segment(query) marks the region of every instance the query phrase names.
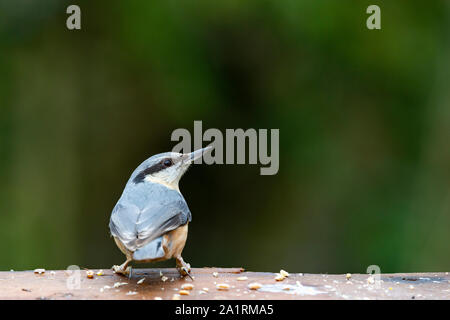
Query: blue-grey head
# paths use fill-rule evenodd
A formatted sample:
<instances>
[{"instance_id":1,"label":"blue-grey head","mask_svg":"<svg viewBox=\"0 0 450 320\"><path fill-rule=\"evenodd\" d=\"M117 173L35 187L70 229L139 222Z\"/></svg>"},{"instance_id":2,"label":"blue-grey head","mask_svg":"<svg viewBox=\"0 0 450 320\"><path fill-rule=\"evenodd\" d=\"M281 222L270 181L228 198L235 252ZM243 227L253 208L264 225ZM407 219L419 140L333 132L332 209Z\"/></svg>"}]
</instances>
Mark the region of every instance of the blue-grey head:
<instances>
[{"instance_id":1,"label":"blue-grey head","mask_svg":"<svg viewBox=\"0 0 450 320\"><path fill-rule=\"evenodd\" d=\"M190 153L184 153L168 152L155 155L142 162L135 170L131 176L128 183L132 183L136 184L149 182L162 184L172 189L179 190L178 185L180 179L194 161L199 158L204 154L213 148L209 146Z\"/></svg>"}]
</instances>

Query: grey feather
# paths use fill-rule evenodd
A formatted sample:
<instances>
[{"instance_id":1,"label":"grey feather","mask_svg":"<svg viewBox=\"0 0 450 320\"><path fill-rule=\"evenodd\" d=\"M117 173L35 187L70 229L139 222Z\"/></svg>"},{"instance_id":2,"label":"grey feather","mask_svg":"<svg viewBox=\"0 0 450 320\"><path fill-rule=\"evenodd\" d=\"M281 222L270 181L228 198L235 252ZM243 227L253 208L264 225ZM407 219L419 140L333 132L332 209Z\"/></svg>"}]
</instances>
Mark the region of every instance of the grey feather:
<instances>
[{"instance_id":1,"label":"grey feather","mask_svg":"<svg viewBox=\"0 0 450 320\"><path fill-rule=\"evenodd\" d=\"M163 248L162 245L162 241L163 239L164 238L160 237L156 239L147 244L141 248L138 248L133 254L133 259L136 261L142 261L160 258L164 257L165 253Z\"/></svg>"},{"instance_id":2,"label":"grey feather","mask_svg":"<svg viewBox=\"0 0 450 320\"><path fill-rule=\"evenodd\" d=\"M191 221L192 217L186 202L181 193L177 191L156 183L148 182L136 184L132 182L133 176L138 173L138 169L136 169L126 186L122 195L112 212L110 222L110 230L112 235L119 238L129 251L135 251L145 246L166 233L175 229Z\"/></svg>"}]
</instances>

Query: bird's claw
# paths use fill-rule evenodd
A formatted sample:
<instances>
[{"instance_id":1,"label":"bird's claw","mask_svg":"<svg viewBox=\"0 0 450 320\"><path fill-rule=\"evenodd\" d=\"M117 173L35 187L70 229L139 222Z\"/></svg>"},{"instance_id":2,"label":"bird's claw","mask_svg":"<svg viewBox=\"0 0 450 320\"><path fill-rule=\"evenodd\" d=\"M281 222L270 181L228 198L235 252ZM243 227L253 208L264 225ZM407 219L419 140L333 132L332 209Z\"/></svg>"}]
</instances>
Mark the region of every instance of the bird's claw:
<instances>
[{"instance_id":1,"label":"bird's claw","mask_svg":"<svg viewBox=\"0 0 450 320\"><path fill-rule=\"evenodd\" d=\"M123 266L114 265L112 268L112 271L113 269L114 273L119 274L126 276L130 276L131 274L131 267L124 268Z\"/></svg>"},{"instance_id":2,"label":"bird's claw","mask_svg":"<svg viewBox=\"0 0 450 320\"><path fill-rule=\"evenodd\" d=\"M177 268L181 276L188 276L193 280L194 280L193 276L191 274L191 268L189 263L185 263L185 262L181 260L182 261L177 261Z\"/></svg>"},{"instance_id":3,"label":"bird's claw","mask_svg":"<svg viewBox=\"0 0 450 320\"><path fill-rule=\"evenodd\" d=\"M180 270L181 270L180 272L183 276L187 276L186 275L190 277L192 281L193 280L194 280L193 276L191 275L190 268L189 269L185 267L181 267Z\"/></svg>"}]
</instances>

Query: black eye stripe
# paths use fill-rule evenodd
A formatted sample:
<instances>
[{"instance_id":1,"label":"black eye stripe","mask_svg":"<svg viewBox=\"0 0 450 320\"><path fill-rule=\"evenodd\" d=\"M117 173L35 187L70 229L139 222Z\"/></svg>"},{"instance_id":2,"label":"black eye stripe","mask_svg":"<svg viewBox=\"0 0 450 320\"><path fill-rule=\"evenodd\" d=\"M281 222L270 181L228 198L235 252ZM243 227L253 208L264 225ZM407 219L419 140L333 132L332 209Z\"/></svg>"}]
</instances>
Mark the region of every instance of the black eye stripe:
<instances>
[{"instance_id":1,"label":"black eye stripe","mask_svg":"<svg viewBox=\"0 0 450 320\"><path fill-rule=\"evenodd\" d=\"M134 183L139 183L143 181L144 181L145 177L150 174L153 174L169 167L174 163L171 159L165 159L157 163L152 166L145 169L140 172L133 180ZM165 161L170 161L170 165L165 165Z\"/></svg>"}]
</instances>

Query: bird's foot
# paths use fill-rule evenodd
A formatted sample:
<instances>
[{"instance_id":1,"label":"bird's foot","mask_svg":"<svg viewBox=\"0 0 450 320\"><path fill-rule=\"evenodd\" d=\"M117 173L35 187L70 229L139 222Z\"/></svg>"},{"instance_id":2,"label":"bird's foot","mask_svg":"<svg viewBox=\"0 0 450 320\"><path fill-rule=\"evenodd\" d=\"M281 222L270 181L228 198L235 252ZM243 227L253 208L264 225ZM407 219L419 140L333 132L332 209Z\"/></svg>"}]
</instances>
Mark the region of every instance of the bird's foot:
<instances>
[{"instance_id":1,"label":"bird's foot","mask_svg":"<svg viewBox=\"0 0 450 320\"><path fill-rule=\"evenodd\" d=\"M130 276L131 274L131 267L127 267L123 265L117 266L119 265L114 265L112 268L112 269L114 272L114 273L126 276Z\"/></svg>"},{"instance_id":2,"label":"bird's foot","mask_svg":"<svg viewBox=\"0 0 450 320\"><path fill-rule=\"evenodd\" d=\"M189 263L184 262L184 260L180 257L176 259L177 267L178 270L181 276L189 276L193 281L194 279L191 273L191 267Z\"/></svg>"}]
</instances>

